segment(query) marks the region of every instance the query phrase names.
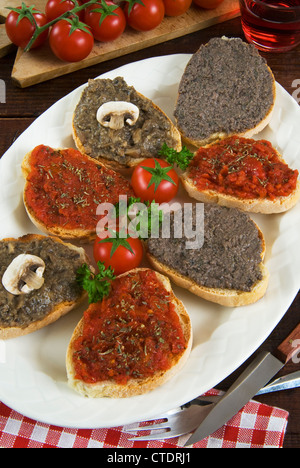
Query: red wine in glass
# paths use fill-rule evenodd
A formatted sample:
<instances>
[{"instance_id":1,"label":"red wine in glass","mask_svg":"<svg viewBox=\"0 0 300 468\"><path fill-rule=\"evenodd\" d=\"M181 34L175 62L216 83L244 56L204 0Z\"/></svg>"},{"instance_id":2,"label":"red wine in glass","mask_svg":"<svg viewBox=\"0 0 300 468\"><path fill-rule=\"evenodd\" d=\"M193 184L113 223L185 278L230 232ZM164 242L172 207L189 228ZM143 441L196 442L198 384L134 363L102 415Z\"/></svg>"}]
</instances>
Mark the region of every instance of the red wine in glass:
<instances>
[{"instance_id":1,"label":"red wine in glass","mask_svg":"<svg viewBox=\"0 0 300 468\"><path fill-rule=\"evenodd\" d=\"M256 45L257 48L264 51L279 52L287 51L297 46L300 42L300 0L240 0L241 18L243 31L247 40Z\"/></svg>"}]
</instances>

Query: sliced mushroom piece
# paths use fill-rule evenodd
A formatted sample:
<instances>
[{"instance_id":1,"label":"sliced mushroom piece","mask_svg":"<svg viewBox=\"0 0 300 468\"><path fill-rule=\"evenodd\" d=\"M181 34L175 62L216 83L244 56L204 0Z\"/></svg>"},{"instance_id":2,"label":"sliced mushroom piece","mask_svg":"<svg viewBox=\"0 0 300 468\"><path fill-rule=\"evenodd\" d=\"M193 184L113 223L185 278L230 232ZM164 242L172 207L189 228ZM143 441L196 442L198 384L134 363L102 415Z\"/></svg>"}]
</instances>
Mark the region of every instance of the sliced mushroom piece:
<instances>
[{"instance_id":1,"label":"sliced mushroom piece","mask_svg":"<svg viewBox=\"0 0 300 468\"><path fill-rule=\"evenodd\" d=\"M2 283L6 290L12 294L17 295L28 293L35 289L39 289L43 285L44 281L43 275L45 268L45 263L40 257L29 254L21 254L16 257L13 260L9 265L3 275L2 279Z\"/></svg>"},{"instance_id":2,"label":"sliced mushroom piece","mask_svg":"<svg viewBox=\"0 0 300 468\"><path fill-rule=\"evenodd\" d=\"M110 101L101 105L98 110L96 117L98 121L102 126L110 128L116 130L120 129L124 127L124 120L131 126L135 124L139 116L139 110L137 106L129 102L123 101Z\"/></svg>"}]
</instances>

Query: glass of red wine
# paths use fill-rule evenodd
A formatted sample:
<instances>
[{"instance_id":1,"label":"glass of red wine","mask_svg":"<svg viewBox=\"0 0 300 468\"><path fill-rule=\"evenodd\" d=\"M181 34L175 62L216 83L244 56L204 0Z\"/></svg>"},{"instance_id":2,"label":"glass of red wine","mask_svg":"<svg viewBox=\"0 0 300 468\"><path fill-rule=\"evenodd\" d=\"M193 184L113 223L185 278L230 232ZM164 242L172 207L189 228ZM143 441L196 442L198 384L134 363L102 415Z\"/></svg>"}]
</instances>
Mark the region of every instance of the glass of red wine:
<instances>
[{"instance_id":1,"label":"glass of red wine","mask_svg":"<svg viewBox=\"0 0 300 468\"><path fill-rule=\"evenodd\" d=\"M252 43L259 49L263 51L276 52L284 52L290 50L300 44L300 0L240 0L240 5L242 26L244 34L248 42Z\"/></svg>"}]
</instances>

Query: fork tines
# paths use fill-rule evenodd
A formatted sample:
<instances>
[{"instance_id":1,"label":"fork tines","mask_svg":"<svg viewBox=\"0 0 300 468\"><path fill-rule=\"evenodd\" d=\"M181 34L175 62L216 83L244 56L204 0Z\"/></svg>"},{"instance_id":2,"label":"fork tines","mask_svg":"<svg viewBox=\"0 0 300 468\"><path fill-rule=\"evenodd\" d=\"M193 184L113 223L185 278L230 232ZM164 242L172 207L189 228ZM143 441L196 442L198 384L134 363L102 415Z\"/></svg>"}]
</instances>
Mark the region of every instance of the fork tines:
<instances>
[{"instance_id":1,"label":"fork tines","mask_svg":"<svg viewBox=\"0 0 300 468\"><path fill-rule=\"evenodd\" d=\"M123 428L127 432L138 432L147 431L149 434L140 435L138 434L127 440L135 441L156 440L167 439L177 437L194 431L201 421L206 415L209 409L210 405L204 406L193 406L195 405L183 409L179 408L176 412L172 412L162 415L158 418L146 421L147 425L142 425L140 424L134 427L130 426Z\"/></svg>"}]
</instances>

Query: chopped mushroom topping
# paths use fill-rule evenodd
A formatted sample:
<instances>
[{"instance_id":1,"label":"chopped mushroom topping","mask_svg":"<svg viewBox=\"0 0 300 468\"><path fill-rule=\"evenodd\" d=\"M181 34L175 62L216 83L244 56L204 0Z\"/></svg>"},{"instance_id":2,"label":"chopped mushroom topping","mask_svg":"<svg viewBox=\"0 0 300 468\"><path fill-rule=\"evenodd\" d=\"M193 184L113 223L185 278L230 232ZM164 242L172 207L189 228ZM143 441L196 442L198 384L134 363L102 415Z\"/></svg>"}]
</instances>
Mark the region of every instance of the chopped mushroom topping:
<instances>
[{"instance_id":1,"label":"chopped mushroom topping","mask_svg":"<svg viewBox=\"0 0 300 468\"><path fill-rule=\"evenodd\" d=\"M116 130L120 129L124 127L124 120L131 126L135 124L139 116L139 111L138 107L133 104L129 102L123 101L110 101L105 103L100 106L97 112L97 119L102 126L110 128Z\"/></svg>"},{"instance_id":2,"label":"chopped mushroom topping","mask_svg":"<svg viewBox=\"0 0 300 468\"><path fill-rule=\"evenodd\" d=\"M6 290L12 294L17 295L22 294L26 294L32 291L32 290L41 288L44 282L43 274L45 269L45 263L41 258L34 255L26 254L21 254L16 257L13 260L7 268L2 277L2 283Z\"/></svg>"}]
</instances>

